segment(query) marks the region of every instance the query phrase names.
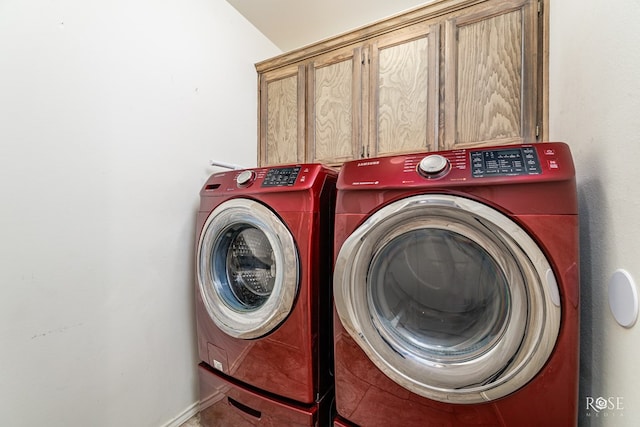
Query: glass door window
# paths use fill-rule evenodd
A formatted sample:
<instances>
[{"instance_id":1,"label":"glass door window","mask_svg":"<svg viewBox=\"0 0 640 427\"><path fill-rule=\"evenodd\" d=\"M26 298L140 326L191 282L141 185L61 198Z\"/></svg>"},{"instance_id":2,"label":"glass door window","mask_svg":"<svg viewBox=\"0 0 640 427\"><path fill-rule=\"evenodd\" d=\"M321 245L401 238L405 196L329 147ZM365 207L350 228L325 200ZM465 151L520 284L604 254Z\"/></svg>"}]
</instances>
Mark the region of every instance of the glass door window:
<instances>
[{"instance_id":1,"label":"glass door window","mask_svg":"<svg viewBox=\"0 0 640 427\"><path fill-rule=\"evenodd\" d=\"M411 391L426 397L447 402L472 403L495 399L509 394L529 381L542 367L551 353L559 330L560 316L559 294L551 267L539 247L519 225L493 208L466 198L447 195L419 195L388 204L371 216L347 238L339 252L334 273L334 294L336 309L345 329L376 365L390 378Z\"/></svg>"},{"instance_id":2,"label":"glass door window","mask_svg":"<svg viewBox=\"0 0 640 427\"><path fill-rule=\"evenodd\" d=\"M199 242L197 260L197 278L200 292L209 315L219 328L231 336L248 339L264 336L278 326L291 311L298 289L298 255L292 235L278 217L269 209L258 202L247 199L232 199L218 206L206 220Z\"/></svg>"}]
</instances>

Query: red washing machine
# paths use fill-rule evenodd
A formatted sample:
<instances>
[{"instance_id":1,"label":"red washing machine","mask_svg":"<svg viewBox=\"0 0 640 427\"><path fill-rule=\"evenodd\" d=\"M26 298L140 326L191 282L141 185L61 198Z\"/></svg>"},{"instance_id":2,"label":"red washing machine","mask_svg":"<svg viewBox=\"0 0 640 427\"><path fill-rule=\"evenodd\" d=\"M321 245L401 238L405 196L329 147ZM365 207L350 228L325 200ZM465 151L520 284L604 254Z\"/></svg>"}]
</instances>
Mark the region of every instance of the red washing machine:
<instances>
[{"instance_id":1,"label":"red washing machine","mask_svg":"<svg viewBox=\"0 0 640 427\"><path fill-rule=\"evenodd\" d=\"M329 408L333 397L332 356L332 240L333 226L337 172L317 164L296 165L216 173L209 178L201 192L201 203L197 218L196 311L201 399L201 423L205 426L281 425L314 426L330 422Z\"/></svg>"},{"instance_id":2,"label":"red washing machine","mask_svg":"<svg viewBox=\"0 0 640 427\"><path fill-rule=\"evenodd\" d=\"M579 279L578 214L574 166L568 145L561 143L534 144L458 150L361 160L346 163L340 172L337 187L335 235L334 296L335 303L334 336L337 426L575 426L577 422L579 351Z\"/></svg>"}]
</instances>

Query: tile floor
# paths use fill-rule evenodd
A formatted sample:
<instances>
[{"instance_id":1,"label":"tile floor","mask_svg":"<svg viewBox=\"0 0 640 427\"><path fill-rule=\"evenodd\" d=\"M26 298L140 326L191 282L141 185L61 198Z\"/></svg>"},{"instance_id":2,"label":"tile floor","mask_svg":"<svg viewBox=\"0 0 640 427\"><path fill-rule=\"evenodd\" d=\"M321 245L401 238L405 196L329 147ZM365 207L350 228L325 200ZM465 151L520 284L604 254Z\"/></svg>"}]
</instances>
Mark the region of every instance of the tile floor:
<instances>
[{"instance_id":1,"label":"tile floor","mask_svg":"<svg viewBox=\"0 0 640 427\"><path fill-rule=\"evenodd\" d=\"M181 427L201 427L199 415L195 415L180 426Z\"/></svg>"}]
</instances>

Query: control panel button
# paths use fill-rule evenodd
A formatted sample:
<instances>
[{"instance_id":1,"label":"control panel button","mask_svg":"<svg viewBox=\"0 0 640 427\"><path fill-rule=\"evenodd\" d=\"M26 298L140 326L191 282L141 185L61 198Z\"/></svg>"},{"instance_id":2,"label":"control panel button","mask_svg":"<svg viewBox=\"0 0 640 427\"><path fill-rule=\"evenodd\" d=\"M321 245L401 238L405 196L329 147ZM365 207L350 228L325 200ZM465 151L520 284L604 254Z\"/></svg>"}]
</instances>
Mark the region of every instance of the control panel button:
<instances>
[{"instance_id":1,"label":"control panel button","mask_svg":"<svg viewBox=\"0 0 640 427\"><path fill-rule=\"evenodd\" d=\"M237 182L238 187L246 186L253 182L255 178L255 174L253 171L249 170L245 170L238 175L236 179L236 184Z\"/></svg>"},{"instance_id":2,"label":"control panel button","mask_svg":"<svg viewBox=\"0 0 640 427\"><path fill-rule=\"evenodd\" d=\"M418 169L421 174L428 176L434 176L442 173L448 168L449 164L448 160L444 157L438 154L434 154L423 158L418 165Z\"/></svg>"}]
</instances>

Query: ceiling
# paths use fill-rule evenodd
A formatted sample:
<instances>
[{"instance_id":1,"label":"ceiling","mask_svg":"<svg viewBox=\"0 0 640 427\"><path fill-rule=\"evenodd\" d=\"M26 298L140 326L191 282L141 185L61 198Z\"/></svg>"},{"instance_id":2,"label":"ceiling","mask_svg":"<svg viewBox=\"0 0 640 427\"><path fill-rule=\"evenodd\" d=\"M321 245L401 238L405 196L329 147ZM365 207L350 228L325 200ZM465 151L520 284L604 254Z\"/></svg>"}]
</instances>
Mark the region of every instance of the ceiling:
<instances>
[{"instance_id":1,"label":"ceiling","mask_svg":"<svg viewBox=\"0 0 640 427\"><path fill-rule=\"evenodd\" d=\"M320 1L300 0L226 0L281 50L285 52L343 33L429 2L433 0L324 0Z\"/></svg>"}]
</instances>

